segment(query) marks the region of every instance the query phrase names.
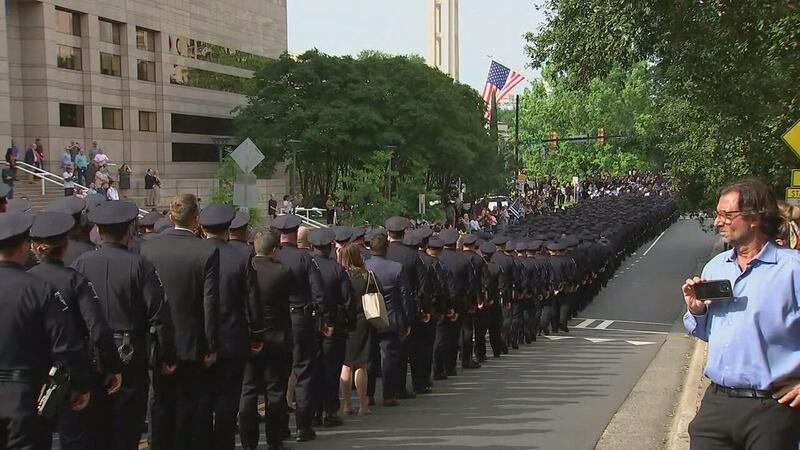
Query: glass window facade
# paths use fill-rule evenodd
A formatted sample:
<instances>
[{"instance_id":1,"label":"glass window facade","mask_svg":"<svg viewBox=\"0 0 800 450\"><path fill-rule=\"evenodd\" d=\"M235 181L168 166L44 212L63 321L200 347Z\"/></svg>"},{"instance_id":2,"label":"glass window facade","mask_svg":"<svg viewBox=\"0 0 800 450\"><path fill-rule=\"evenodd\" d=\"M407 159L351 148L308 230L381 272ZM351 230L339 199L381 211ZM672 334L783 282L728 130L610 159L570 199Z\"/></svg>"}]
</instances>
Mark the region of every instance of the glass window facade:
<instances>
[{"instance_id":1,"label":"glass window facade","mask_svg":"<svg viewBox=\"0 0 800 450\"><path fill-rule=\"evenodd\" d=\"M102 129L123 130L123 117L122 110L117 108L110 108L102 107Z\"/></svg>"},{"instance_id":2,"label":"glass window facade","mask_svg":"<svg viewBox=\"0 0 800 450\"><path fill-rule=\"evenodd\" d=\"M64 45L58 45L57 63L57 67L66 69L77 70L82 70L81 49Z\"/></svg>"},{"instance_id":3,"label":"glass window facade","mask_svg":"<svg viewBox=\"0 0 800 450\"><path fill-rule=\"evenodd\" d=\"M157 117L155 112L143 111L139 111L139 130L146 132L157 132Z\"/></svg>"},{"instance_id":4,"label":"glass window facade","mask_svg":"<svg viewBox=\"0 0 800 450\"><path fill-rule=\"evenodd\" d=\"M213 144L179 143L172 143L172 161L177 162L219 162L219 149Z\"/></svg>"},{"instance_id":5,"label":"glass window facade","mask_svg":"<svg viewBox=\"0 0 800 450\"><path fill-rule=\"evenodd\" d=\"M223 65L256 71L270 58L201 41L182 36L170 35L169 38L170 53L179 56L211 62Z\"/></svg>"},{"instance_id":6,"label":"glass window facade","mask_svg":"<svg viewBox=\"0 0 800 450\"><path fill-rule=\"evenodd\" d=\"M215 135L230 136L234 135L233 119L172 113L171 116L171 132L177 133Z\"/></svg>"},{"instance_id":7,"label":"glass window facade","mask_svg":"<svg viewBox=\"0 0 800 450\"><path fill-rule=\"evenodd\" d=\"M141 50L150 51L155 51L155 32L144 28L137 27L136 30L137 48Z\"/></svg>"},{"instance_id":8,"label":"glass window facade","mask_svg":"<svg viewBox=\"0 0 800 450\"><path fill-rule=\"evenodd\" d=\"M102 52L100 52L100 59L101 73L105 75L116 76L118 77L121 76L121 58L119 55L115 55Z\"/></svg>"},{"instance_id":9,"label":"glass window facade","mask_svg":"<svg viewBox=\"0 0 800 450\"><path fill-rule=\"evenodd\" d=\"M81 30L80 15L79 13L59 8L56 8L56 29L62 33L77 36L81 36Z\"/></svg>"},{"instance_id":10,"label":"glass window facade","mask_svg":"<svg viewBox=\"0 0 800 450\"><path fill-rule=\"evenodd\" d=\"M101 18L99 19L100 33L100 41L120 45L120 29L121 27L119 23L113 22L106 19Z\"/></svg>"},{"instance_id":11,"label":"glass window facade","mask_svg":"<svg viewBox=\"0 0 800 450\"><path fill-rule=\"evenodd\" d=\"M84 128L84 109L83 105L60 103L59 108L60 126L65 127L75 127Z\"/></svg>"},{"instance_id":12,"label":"glass window facade","mask_svg":"<svg viewBox=\"0 0 800 450\"><path fill-rule=\"evenodd\" d=\"M141 60L137 60L137 76L138 80L145 81L156 82L155 63L151 61Z\"/></svg>"},{"instance_id":13,"label":"glass window facade","mask_svg":"<svg viewBox=\"0 0 800 450\"><path fill-rule=\"evenodd\" d=\"M170 77L170 84L227 92L236 93L244 93L246 78L178 65L174 65Z\"/></svg>"}]
</instances>

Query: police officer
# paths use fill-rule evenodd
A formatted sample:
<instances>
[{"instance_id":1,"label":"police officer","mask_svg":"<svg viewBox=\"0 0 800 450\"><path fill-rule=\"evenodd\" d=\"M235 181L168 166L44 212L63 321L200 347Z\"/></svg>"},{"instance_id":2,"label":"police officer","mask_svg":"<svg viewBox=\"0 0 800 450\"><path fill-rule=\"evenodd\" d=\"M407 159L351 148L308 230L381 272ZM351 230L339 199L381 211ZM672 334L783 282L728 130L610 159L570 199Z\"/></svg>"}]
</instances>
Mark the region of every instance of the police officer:
<instances>
[{"instance_id":1,"label":"police officer","mask_svg":"<svg viewBox=\"0 0 800 450\"><path fill-rule=\"evenodd\" d=\"M248 212L244 211L237 211L235 216L230 226L229 233L229 239L228 244L235 249L236 249L251 258L255 255L254 247L249 242L249 228L250 216Z\"/></svg>"},{"instance_id":2,"label":"police officer","mask_svg":"<svg viewBox=\"0 0 800 450\"><path fill-rule=\"evenodd\" d=\"M129 242L129 250L138 254L140 251L141 245L145 240L146 236L155 232L154 229L157 222L165 217L162 214L154 211L148 213L143 217L137 221L137 230L133 234Z\"/></svg>"},{"instance_id":3,"label":"police officer","mask_svg":"<svg viewBox=\"0 0 800 450\"><path fill-rule=\"evenodd\" d=\"M497 236L490 242L497 246L497 250L492 257L492 262L499 265L501 269L501 273L504 278L502 298L503 299L499 317L496 312L492 316L493 322L499 322L501 327L503 339L503 348L502 353L507 355L508 349L512 342L512 328L513 306L515 302L515 293L517 292L516 281L516 269L513 259L502 250L510 240L505 236Z\"/></svg>"},{"instance_id":4,"label":"police officer","mask_svg":"<svg viewBox=\"0 0 800 450\"><path fill-rule=\"evenodd\" d=\"M521 299L519 307L522 313L522 326L520 331L520 335L523 342L530 344L535 338L535 328L533 324L535 313L535 300L536 290L540 283L538 270L533 258L527 258L527 251L530 243L526 241L518 241L516 245L517 260L520 266L521 282L525 288L521 289L524 293Z\"/></svg>"},{"instance_id":5,"label":"police officer","mask_svg":"<svg viewBox=\"0 0 800 450\"><path fill-rule=\"evenodd\" d=\"M73 263L73 267L91 282L97 294L101 310L113 334L117 350L122 360L122 389L112 396L101 392L93 400L92 413L93 427L97 436L97 448L122 449L126 450L137 448L146 414L149 385L148 363L158 362L153 371L171 373L175 368L174 332L171 317L160 280L152 264L128 250L129 233L139 210L135 204L123 201L104 202L90 211L88 219L98 226L103 242L99 250L84 253ZM155 340L148 345L148 331L153 328Z\"/></svg>"},{"instance_id":6,"label":"police officer","mask_svg":"<svg viewBox=\"0 0 800 450\"><path fill-rule=\"evenodd\" d=\"M297 215L283 215L273 220L272 226L280 232L281 247L278 253L279 262L288 269L292 278L291 283L295 289L290 297L290 306L293 341L293 370L297 380L295 386L296 406L297 442L303 442L315 439L316 434L312 427L313 405L312 391L317 373L317 362L316 357L319 351L319 339L320 325L317 317L325 315L324 304L324 288L319 269L308 251L298 248L298 230L302 222Z\"/></svg>"},{"instance_id":7,"label":"police officer","mask_svg":"<svg viewBox=\"0 0 800 450\"><path fill-rule=\"evenodd\" d=\"M330 228L334 234L334 245L332 245L330 257L334 260L338 261L338 251L342 248L350 243L353 235L353 231L350 227L342 226L337 226Z\"/></svg>"},{"instance_id":8,"label":"police officer","mask_svg":"<svg viewBox=\"0 0 800 450\"><path fill-rule=\"evenodd\" d=\"M352 244L358 245L359 251L361 252L362 258L365 261L371 257L371 253L366 247L365 237L366 233L366 227L354 227L353 230L351 240Z\"/></svg>"},{"instance_id":9,"label":"police officer","mask_svg":"<svg viewBox=\"0 0 800 450\"><path fill-rule=\"evenodd\" d=\"M66 213L54 212L43 212L36 215L30 233L32 240L32 246L41 263L32 268L28 272L53 285L60 294L72 313L75 329L80 333L87 350L87 355L94 361L95 379L92 388L104 388L108 395L114 394L120 389L122 381L120 360L111 330L108 326L91 283L82 275L73 269L64 266L63 258L68 246L67 234L74 228L74 219ZM94 427L88 411L73 411L68 406L59 412L57 424L59 433L59 444L62 449L78 449L89 448L95 445L92 434ZM101 398L96 393L95 398Z\"/></svg>"},{"instance_id":10,"label":"police officer","mask_svg":"<svg viewBox=\"0 0 800 450\"><path fill-rule=\"evenodd\" d=\"M63 258L64 265L69 266L79 256L84 253L95 250L95 246L89 241L89 236L86 216L83 214L86 208L86 203L84 199L76 196L70 196L68 197L62 197L50 203L45 209L46 211L66 213L72 216L74 220L74 224L73 228L69 233L67 250Z\"/></svg>"},{"instance_id":11,"label":"police officer","mask_svg":"<svg viewBox=\"0 0 800 450\"><path fill-rule=\"evenodd\" d=\"M485 336L488 329L490 340L490 345L495 358L500 357L504 348L502 333L502 307L506 290L504 284L506 280L503 275L501 266L491 260L497 249L496 245L489 242L485 242L480 245L480 251L485 263L483 267L482 284L481 288L483 292L485 315L478 315L476 326L476 355L479 359L486 360L486 351Z\"/></svg>"},{"instance_id":12,"label":"police officer","mask_svg":"<svg viewBox=\"0 0 800 450\"><path fill-rule=\"evenodd\" d=\"M485 306L484 304L482 286L483 282L482 279L485 268L485 262L481 256L477 253L478 241L478 236L474 234L468 234L461 237L463 248L463 255L469 259L474 274L472 285L470 289L468 306L465 312L461 332L462 364L462 368L467 369L476 369L482 366L472 358L474 349L473 340L475 334L475 324L478 311L483 310ZM485 340L485 336L480 337Z\"/></svg>"},{"instance_id":13,"label":"police officer","mask_svg":"<svg viewBox=\"0 0 800 450\"><path fill-rule=\"evenodd\" d=\"M349 314L353 299L352 289L348 275L342 266L332 256L332 244L336 236L335 232L329 229L314 229L309 234L309 241L314 249L314 259L319 269L324 289L324 310L328 312L322 317L322 327L320 335L320 350L317 363L319 371L312 394L315 406L314 421L326 427L335 427L343 424L342 419L337 415L340 406L339 395L339 382L342 366L344 362L348 325L356 320ZM351 232L347 230L348 240Z\"/></svg>"},{"instance_id":14,"label":"police officer","mask_svg":"<svg viewBox=\"0 0 800 450\"><path fill-rule=\"evenodd\" d=\"M568 247L564 242L557 240L553 240L546 244L546 248L549 252L552 271L553 294L549 303L543 308L541 324L545 335L549 335L549 330L552 328L553 333L558 333L564 323L562 316L562 312L566 313L568 309L566 302L575 287L574 282L576 270L572 259L565 255L565 252Z\"/></svg>"},{"instance_id":15,"label":"police officer","mask_svg":"<svg viewBox=\"0 0 800 450\"><path fill-rule=\"evenodd\" d=\"M281 264L277 257L279 241L270 231L258 231L254 238L254 246L256 254L250 263L255 270L254 283L254 293L263 321L263 330L254 330L263 340L263 349L250 357L246 366L239 415L240 438L244 450L257 450L259 440L258 395L264 395L269 406L266 419L266 437L270 450L279 450L284 449L282 441L290 436L288 408L286 397L289 374L291 367L292 344L290 310L290 300L292 296L299 295L295 281L287 268Z\"/></svg>"},{"instance_id":16,"label":"police officer","mask_svg":"<svg viewBox=\"0 0 800 450\"><path fill-rule=\"evenodd\" d=\"M469 294L473 286L474 272L469 260L460 252L455 251L459 236L457 231L451 228L443 231L438 235L444 246L439 260L447 273L448 291L451 304L443 318L438 322L436 341L434 353L434 380L441 379L457 375L456 366L460 341L462 323L469 301Z\"/></svg>"},{"instance_id":17,"label":"police officer","mask_svg":"<svg viewBox=\"0 0 800 450\"><path fill-rule=\"evenodd\" d=\"M210 392L213 411L213 422L208 425L212 429L211 438L215 450L232 450L235 446L236 424L236 416L238 412L245 364L252 348L256 351L262 343L260 339L250 345L251 330L262 330L261 319L254 297L250 291L251 268L248 255L228 244L228 228L237 213L232 206L221 204L210 204L201 211L198 220L206 240L219 252L219 280L218 349L216 363L210 367Z\"/></svg>"},{"instance_id":18,"label":"police officer","mask_svg":"<svg viewBox=\"0 0 800 450\"><path fill-rule=\"evenodd\" d=\"M32 274L25 273L22 265L29 251L29 231L33 222L33 216L4 212L0 217L0 292L4 293L0 315L0 447L26 449L48 448L52 437L44 419L36 411L37 398L53 360L70 374L70 387L69 406L79 412L89 404L90 370L85 346L81 340L79 331L75 329L73 313L55 288Z\"/></svg>"},{"instance_id":19,"label":"police officer","mask_svg":"<svg viewBox=\"0 0 800 450\"><path fill-rule=\"evenodd\" d=\"M532 240L528 245L526 253L528 259L532 260L537 274L537 284L534 288L531 308L533 313L531 327L532 340L535 341L540 332L540 327L542 310L542 306L549 298L551 294L552 274L552 269L548 257L540 253L543 243L541 240Z\"/></svg>"},{"instance_id":20,"label":"police officer","mask_svg":"<svg viewBox=\"0 0 800 450\"><path fill-rule=\"evenodd\" d=\"M210 367L216 362L219 345L219 251L211 244L196 237L199 211L196 196L183 193L171 199L169 216L176 228L162 232L158 239L146 241L141 248L141 255L153 264L161 277L175 328L175 337L178 366L173 376L155 374L153 382L154 393L151 409L151 447L155 450L169 449L174 450L184 449L201 450L209 448L209 427L212 410L210 395Z\"/></svg>"},{"instance_id":21,"label":"police officer","mask_svg":"<svg viewBox=\"0 0 800 450\"><path fill-rule=\"evenodd\" d=\"M415 394L407 389L406 383L410 355L421 350L414 345L415 340L411 337L418 322L419 314L418 304L420 296L425 296L426 280L423 265L417 254L416 248L403 244L406 231L411 225L407 218L399 216L393 216L385 221L385 228L387 229L388 245L386 259L402 264L404 279L400 289L404 300L402 304L408 319L409 335L401 338L398 349L400 360L399 372L400 386L397 398L404 399L414 398Z\"/></svg>"}]
</instances>

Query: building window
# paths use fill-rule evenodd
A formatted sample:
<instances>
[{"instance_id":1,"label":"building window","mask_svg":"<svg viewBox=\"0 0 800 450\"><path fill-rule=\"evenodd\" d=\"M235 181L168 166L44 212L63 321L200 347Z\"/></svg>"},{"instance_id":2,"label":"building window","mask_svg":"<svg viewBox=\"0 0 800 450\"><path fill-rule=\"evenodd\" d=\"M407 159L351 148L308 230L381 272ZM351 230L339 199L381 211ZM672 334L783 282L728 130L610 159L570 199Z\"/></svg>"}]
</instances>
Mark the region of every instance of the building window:
<instances>
[{"instance_id":1,"label":"building window","mask_svg":"<svg viewBox=\"0 0 800 450\"><path fill-rule=\"evenodd\" d=\"M120 24L115 22L110 21L106 19L101 18L99 19L100 31L100 41L120 45Z\"/></svg>"},{"instance_id":2,"label":"building window","mask_svg":"<svg viewBox=\"0 0 800 450\"><path fill-rule=\"evenodd\" d=\"M60 68L75 70L82 70L81 51L82 49L63 45L58 45L57 66Z\"/></svg>"},{"instance_id":3,"label":"building window","mask_svg":"<svg viewBox=\"0 0 800 450\"><path fill-rule=\"evenodd\" d=\"M238 50L177 35L169 35L169 51L174 55L206 61L233 67L256 71L271 58Z\"/></svg>"},{"instance_id":4,"label":"building window","mask_svg":"<svg viewBox=\"0 0 800 450\"><path fill-rule=\"evenodd\" d=\"M117 77L121 76L121 58L119 55L115 55L102 52L100 52L100 61L101 73L105 75L117 76Z\"/></svg>"},{"instance_id":5,"label":"building window","mask_svg":"<svg viewBox=\"0 0 800 450\"><path fill-rule=\"evenodd\" d=\"M139 130L146 132L157 132L157 124L156 113L147 111L139 111Z\"/></svg>"},{"instance_id":6,"label":"building window","mask_svg":"<svg viewBox=\"0 0 800 450\"><path fill-rule=\"evenodd\" d=\"M123 115L121 109L113 108L107 108L103 107L102 110L102 128L104 129L123 130Z\"/></svg>"},{"instance_id":7,"label":"building window","mask_svg":"<svg viewBox=\"0 0 800 450\"><path fill-rule=\"evenodd\" d=\"M172 143L172 161L177 162L219 162L219 150L216 145L210 144L182 143Z\"/></svg>"},{"instance_id":8,"label":"building window","mask_svg":"<svg viewBox=\"0 0 800 450\"><path fill-rule=\"evenodd\" d=\"M171 116L171 132L177 133L215 135L230 136L234 135L234 128L232 119L192 115L180 114L173 113Z\"/></svg>"},{"instance_id":9,"label":"building window","mask_svg":"<svg viewBox=\"0 0 800 450\"><path fill-rule=\"evenodd\" d=\"M80 14L79 13L59 8L56 8L56 25L57 31L66 34L77 36L81 36Z\"/></svg>"},{"instance_id":10,"label":"building window","mask_svg":"<svg viewBox=\"0 0 800 450\"><path fill-rule=\"evenodd\" d=\"M155 67L155 63L151 61L141 60L137 60L137 76L138 80L145 81L156 82Z\"/></svg>"},{"instance_id":11,"label":"building window","mask_svg":"<svg viewBox=\"0 0 800 450\"><path fill-rule=\"evenodd\" d=\"M59 106L60 126L65 127L75 127L84 128L84 109L83 105L60 103Z\"/></svg>"},{"instance_id":12,"label":"building window","mask_svg":"<svg viewBox=\"0 0 800 450\"><path fill-rule=\"evenodd\" d=\"M170 84L235 93L244 93L246 78L210 71L189 67L177 65L173 65L173 69L170 75Z\"/></svg>"},{"instance_id":13,"label":"building window","mask_svg":"<svg viewBox=\"0 0 800 450\"><path fill-rule=\"evenodd\" d=\"M155 51L155 32L153 31L138 27L136 29L137 48L141 50L150 51Z\"/></svg>"}]
</instances>

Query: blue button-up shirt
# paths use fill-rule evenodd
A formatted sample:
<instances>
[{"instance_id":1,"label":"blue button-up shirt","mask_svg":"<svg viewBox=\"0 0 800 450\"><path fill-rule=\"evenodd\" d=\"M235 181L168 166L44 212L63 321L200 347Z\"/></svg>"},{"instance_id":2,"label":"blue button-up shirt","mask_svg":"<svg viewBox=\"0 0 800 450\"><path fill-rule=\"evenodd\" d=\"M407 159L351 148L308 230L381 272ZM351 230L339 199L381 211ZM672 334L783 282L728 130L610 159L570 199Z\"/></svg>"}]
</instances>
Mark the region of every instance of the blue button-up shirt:
<instances>
[{"instance_id":1,"label":"blue button-up shirt","mask_svg":"<svg viewBox=\"0 0 800 450\"><path fill-rule=\"evenodd\" d=\"M705 315L697 316L687 312L684 316L685 327L693 335L709 343L705 375L719 385L738 388L770 389L774 387L774 383L789 378L800 378L800 256L799 251L781 248L771 242L764 246L757 256L749 262L744 272L740 269L735 250L729 250L718 255L705 266L702 275L705 280L728 279L734 288L732 300L716 301L707 307Z\"/></svg>"}]
</instances>

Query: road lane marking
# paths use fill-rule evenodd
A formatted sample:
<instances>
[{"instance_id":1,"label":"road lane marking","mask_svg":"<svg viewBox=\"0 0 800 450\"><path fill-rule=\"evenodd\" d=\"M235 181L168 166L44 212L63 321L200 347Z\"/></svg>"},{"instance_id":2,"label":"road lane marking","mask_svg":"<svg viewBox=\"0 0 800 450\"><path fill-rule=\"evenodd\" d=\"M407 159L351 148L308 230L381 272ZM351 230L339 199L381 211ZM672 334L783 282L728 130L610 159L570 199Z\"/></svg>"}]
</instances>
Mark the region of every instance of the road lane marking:
<instances>
[{"instance_id":1,"label":"road lane marking","mask_svg":"<svg viewBox=\"0 0 800 450\"><path fill-rule=\"evenodd\" d=\"M587 319L582 322L574 327L575 328L587 328L591 323L595 322L595 319Z\"/></svg>"},{"instance_id":2,"label":"road lane marking","mask_svg":"<svg viewBox=\"0 0 800 450\"><path fill-rule=\"evenodd\" d=\"M604 321L608 321L625 323L644 324L651 325L666 326L670 327L674 324L670 323L663 323L643 321L623 320L617 319L613 319L595 318L591 319L578 317L573 318L581 321L590 320L597 321L595 320Z\"/></svg>"},{"instance_id":3,"label":"road lane marking","mask_svg":"<svg viewBox=\"0 0 800 450\"><path fill-rule=\"evenodd\" d=\"M630 341L626 340L627 343L637 346L650 345L655 344L655 342L637 341Z\"/></svg>"},{"instance_id":4,"label":"road lane marking","mask_svg":"<svg viewBox=\"0 0 800 450\"><path fill-rule=\"evenodd\" d=\"M658 242L663 236L666 232L666 230L664 230L656 239L650 246L642 255L642 257L647 256L647 255L650 251Z\"/></svg>"},{"instance_id":5,"label":"road lane marking","mask_svg":"<svg viewBox=\"0 0 800 450\"><path fill-rule=\"evenodd\" d=\"M585 337L582 339L584 339L593 343L598 343L609 342L614 341L614 339L606 338L591 338Z\"/></svg>"},{"instance_id":6,"label":"road lane marking","mask_svg":"<svg viewBox=\"0 0 800 450\"><path fill-rule=\"evenodd\" d=\"M612 320L604 320L604 321L600 323L597 327L594 327L594 329L603 330L608 328L614 321Z\"/></svg>"}]
</instances>

